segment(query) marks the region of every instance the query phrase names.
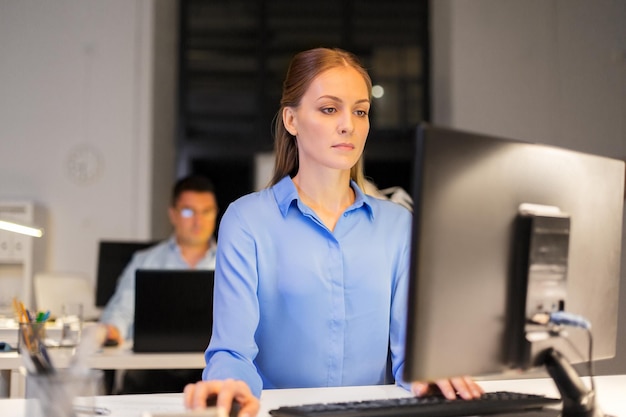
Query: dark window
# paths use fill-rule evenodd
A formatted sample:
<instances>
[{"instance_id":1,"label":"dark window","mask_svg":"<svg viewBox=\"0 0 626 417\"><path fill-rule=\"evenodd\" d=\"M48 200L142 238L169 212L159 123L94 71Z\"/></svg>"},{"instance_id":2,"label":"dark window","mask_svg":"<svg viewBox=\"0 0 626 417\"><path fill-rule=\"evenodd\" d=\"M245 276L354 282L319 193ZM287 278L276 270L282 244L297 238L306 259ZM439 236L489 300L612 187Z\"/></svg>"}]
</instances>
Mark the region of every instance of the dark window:
<instances>
[{"instance_id":1,"label":"dark window","mask_svg":"<svg viewBox=\"0 0 626 417\"><path fill-rule=\"evenodd\" d=\"M412 152L410 146L413 129L419 122L429 120L429 76L428 2L424 0L396 0L389 2L370 0L320 0L313 2L286 0L251 1L247 0L182 0L180 14L179 108L177 153L179 175L195 169L209 174L219 187L230 190L219 203L223 208L238 195L252 191L258 180L254 161L256 155L273 151L272 131L273 119L278 108L283 77L290 59L296 52L316 46L340 47L355 53L368 69L374 84L384 88L384 96L374 100L371 113L371 128L365 153L366 175L380 186L406 185Z\"/></svg>"}]
</instances>

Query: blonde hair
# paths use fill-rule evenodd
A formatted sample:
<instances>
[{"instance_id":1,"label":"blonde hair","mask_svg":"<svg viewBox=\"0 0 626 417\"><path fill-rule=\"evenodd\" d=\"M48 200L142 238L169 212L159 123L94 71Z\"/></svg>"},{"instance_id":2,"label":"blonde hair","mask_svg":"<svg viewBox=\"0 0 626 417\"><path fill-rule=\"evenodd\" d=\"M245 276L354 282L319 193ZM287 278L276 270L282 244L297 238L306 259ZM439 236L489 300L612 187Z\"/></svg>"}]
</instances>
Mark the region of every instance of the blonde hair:
<instances>
[{"instance_id":1,"label":"blonde hair","mask_svg":"<svg viewBox=\"0 0 626 417\"><path fill-rule=\"evenodd\" d=\"M353 68L361 74L367 86L369 96L371 97L372 83L369 75L356 56L344 50L333 48L315 48L296 54L291 61L284 81L280 108L275 117L274 134L275 161L273 175L269 185L274 185L287 175L292 177L296 175L299 168L297 144L294 136L287 131L282 118L283 109L287 107L297 107L312 82L319 74L332 68L348 66ZM363 155L350 170L351 179L355 181L360 188L364 188L365 182L363 167Z\"/></svg>"}]
</instances>

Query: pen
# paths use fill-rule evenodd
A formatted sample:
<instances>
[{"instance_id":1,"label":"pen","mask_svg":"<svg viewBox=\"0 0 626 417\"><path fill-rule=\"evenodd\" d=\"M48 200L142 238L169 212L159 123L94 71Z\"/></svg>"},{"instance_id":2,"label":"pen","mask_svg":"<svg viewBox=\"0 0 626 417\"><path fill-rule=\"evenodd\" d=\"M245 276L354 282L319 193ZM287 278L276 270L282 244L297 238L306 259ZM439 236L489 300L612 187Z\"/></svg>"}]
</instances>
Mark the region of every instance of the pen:
<instances>
[{"instance_id":1,"label":"pen","mask_svg":"<svg viewBox=\"0 0 626 417\"><path fill-rule=\"evenodd\" d=\"M26 315L28 319L29 324L30 323L34 322L34 317L30 310L26 309Z\"/></svg>"},{"instance_id":2,"label":"pen","mask_svg":"<svg viewBox=\"0 0 626 417\"><path fill-rule=\"evenodd\" d=\"M203 410L188 410L181 412L160 412L154 413L147 411L143 413L141 417L218 417L218 413L216 407L210 407Z\"/></svg>"},{"instance_id":3,"label":"pen","mask_svg":"<svg viewBox=\"0 0 626 417\"><path fill-rule=\"evenodd\" d=\"M73 408L74 412L79 414L100 415L108 415L112 412L107 408L103 407L92 406L74 405Z\"/></svg>"},{"instance_id":4,"label":"pen","mask_svg":"<svg viewBox=\"0 0 626 417\"><path fill-rule=\"evenodd\" d=\"M45 312L41 311L37 314L36 321L36 322L40 323L45 322L47 321L50 315L50 311L49 310L44 313Z\"/></svg>"}]
</instances>

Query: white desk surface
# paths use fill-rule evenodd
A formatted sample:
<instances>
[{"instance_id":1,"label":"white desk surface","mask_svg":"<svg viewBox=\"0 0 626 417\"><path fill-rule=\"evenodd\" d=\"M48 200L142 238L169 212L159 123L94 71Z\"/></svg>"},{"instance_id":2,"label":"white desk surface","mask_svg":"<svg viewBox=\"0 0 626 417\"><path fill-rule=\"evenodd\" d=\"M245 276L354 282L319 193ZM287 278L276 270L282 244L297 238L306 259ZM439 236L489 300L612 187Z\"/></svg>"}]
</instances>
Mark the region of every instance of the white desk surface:
<instances>
[{"instance_id":1,"label":"white desk surface","mask_svg":"<svg viewBox=\"0 0 626 417\"><path fill-rule=\"evenodd\" d=\"M320 402L332 402L369 399L389 398L411 395L406 391L396 386L386 385L380 386L303 389L267 390L263 391L261 399L261 409L257 417L269 417L269 411L282 405L290 405ZM178 412L184 411L181 394L149 394L145 395L102 396L97 398L97 405L108 408L111 412L110 417L141 417L143 412L148 411L153 413ZM596 384L599 404L605 413L618 417L626 417L626 402L623 398L626 394L626 375L596 377ZM524 379L493 381L484 381L480 384L488 391L503 390L534 393L552 396L559 396L551 379L543 378L536 379ZM5 399L0 401L0 414L4 417L23 417L25 403L25 399Z\"/></svg>"},{"instance_id":2,"label":"white desk surface","mask_svg":"<svg viewBox=\"0 0 626 417\"><path fill-rule=\"evenodd\" d=\"M120 346L104 348L88 358L87 365L92 368L99 369L203 369L205 365L204 352L182 353L136 353L132 351L132 344L124 344ZM20 371L22 364L22 359L17 352L0 352L0 397L7 396L11 398L23 397L24 387L24 381ZM73 355L73 348L49 348L48 351L55 368L67 368Z\"/></svg>"}]
</instances>

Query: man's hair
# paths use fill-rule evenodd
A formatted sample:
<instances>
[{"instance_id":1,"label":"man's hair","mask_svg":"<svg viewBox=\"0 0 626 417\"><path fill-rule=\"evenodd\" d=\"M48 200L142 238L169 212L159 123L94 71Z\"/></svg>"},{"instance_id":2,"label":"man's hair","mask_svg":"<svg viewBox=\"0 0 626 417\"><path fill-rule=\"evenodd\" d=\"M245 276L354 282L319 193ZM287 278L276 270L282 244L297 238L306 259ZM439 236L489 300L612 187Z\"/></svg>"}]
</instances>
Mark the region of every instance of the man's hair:
<instances>
[{"instance_id":1,"label":"man's hair","mask_svg":"<svg viewBox=\"0 0 626 417\"><path fill-rule=\"evenodd\" d=\"M171 201L171 206L175 207L178 200L181 194L186 191L201 192L211 193L215 194L215 189L213 183L208 178L201 175L193 174L179 179L175 184L172 192Z\"/></svg>"}]
</instances>

